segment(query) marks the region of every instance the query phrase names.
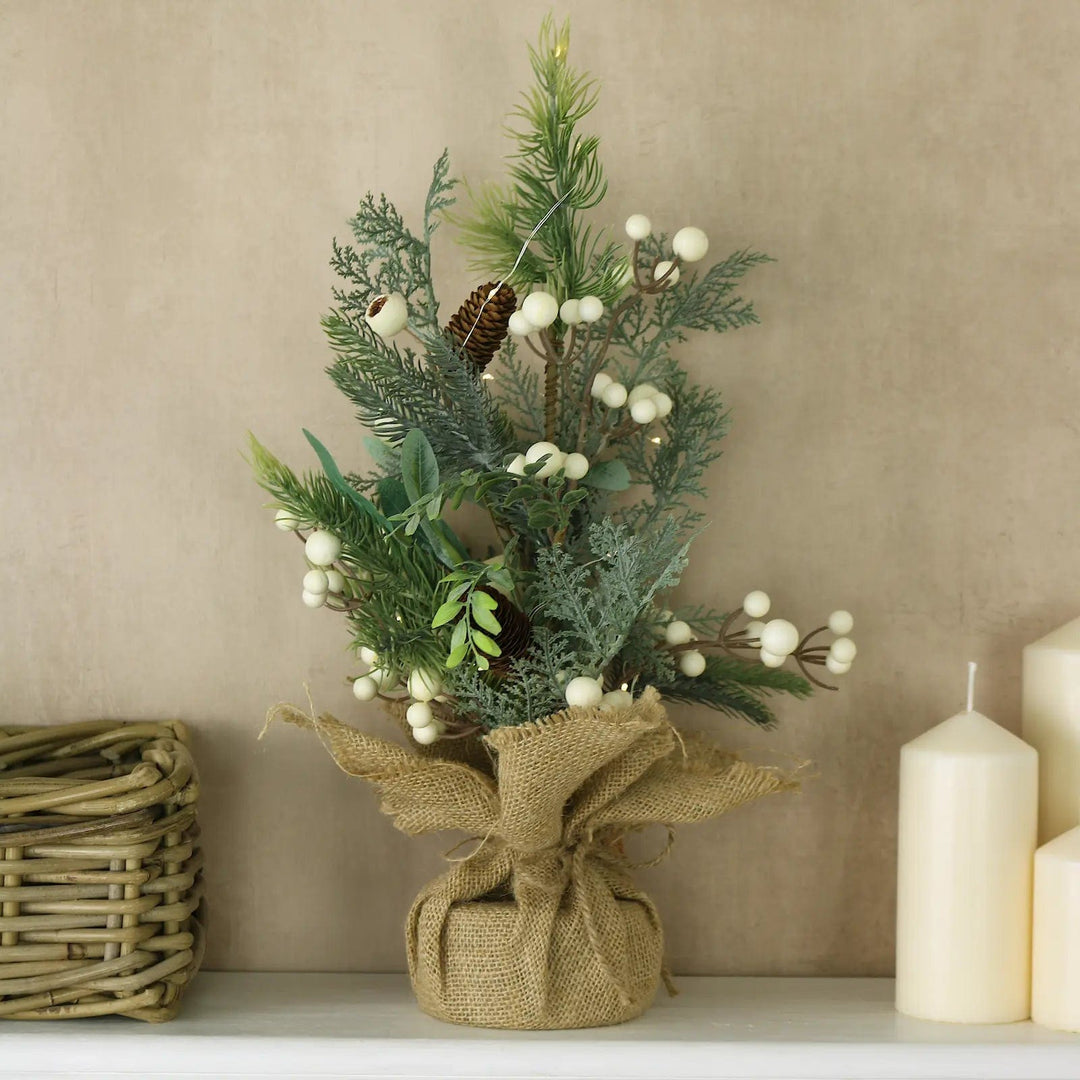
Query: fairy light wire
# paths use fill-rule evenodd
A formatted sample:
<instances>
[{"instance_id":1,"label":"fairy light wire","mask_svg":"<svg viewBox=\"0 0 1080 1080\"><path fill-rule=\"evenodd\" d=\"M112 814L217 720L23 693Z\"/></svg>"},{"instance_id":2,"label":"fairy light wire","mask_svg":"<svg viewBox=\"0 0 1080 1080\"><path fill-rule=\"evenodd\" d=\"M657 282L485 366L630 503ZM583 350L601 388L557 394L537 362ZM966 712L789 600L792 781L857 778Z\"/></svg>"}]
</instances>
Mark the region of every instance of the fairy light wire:
<instances>
[{"instance_id":1,"label":"fairy light wire","mask_svg":"<svg viewBox=\"0 0 1080 1080\"><path fill-rule=\"evenodd\" d=\"M521 247L516 259L508 275L499 281L483 301L474 321L461 345L462 350L466 347L488 303L498 292L503 286L508 278L513 276L521 262L529 246L544 226L560 206L564 203L572 192L568 192L559 197L534 227Z\"/></svg>"}]
</instances>

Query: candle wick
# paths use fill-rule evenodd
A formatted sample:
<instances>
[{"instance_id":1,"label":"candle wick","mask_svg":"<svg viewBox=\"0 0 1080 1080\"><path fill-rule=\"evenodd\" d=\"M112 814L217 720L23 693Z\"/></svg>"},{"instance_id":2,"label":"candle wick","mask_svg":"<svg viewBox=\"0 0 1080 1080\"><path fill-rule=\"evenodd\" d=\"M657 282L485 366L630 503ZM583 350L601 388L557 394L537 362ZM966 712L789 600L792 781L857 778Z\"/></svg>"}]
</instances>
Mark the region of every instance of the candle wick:
<instances>
[{"instance_id":1,"label":"candle wick","mask_svg":"<svg viewBox=\"0 0 1080 1080\"><path fill-rule=\"evenodd\" d=\"M974 711L974 688L976 671L978 666L976 662L968 662L967 709L969 713Z\"/></svg>"}]
</instances>

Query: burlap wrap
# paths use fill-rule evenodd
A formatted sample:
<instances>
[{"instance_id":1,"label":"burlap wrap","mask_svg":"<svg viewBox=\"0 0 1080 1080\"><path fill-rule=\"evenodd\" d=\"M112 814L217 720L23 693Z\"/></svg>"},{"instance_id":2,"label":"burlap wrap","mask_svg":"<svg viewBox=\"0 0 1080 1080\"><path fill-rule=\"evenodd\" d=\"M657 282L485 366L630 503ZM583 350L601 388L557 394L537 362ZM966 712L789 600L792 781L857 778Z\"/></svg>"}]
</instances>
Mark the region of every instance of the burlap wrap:
<instances>
[{"instance_id":1,"label":"burlap wrap","mask_svg":"<svg viewBox=\"0 0 1080 1080\"><path fill-rule=\"evenodd\" d=\"M542 1029L597 1026L622 1022L640 1014L651 1004L661 978L663 943L660 921L652 901L632 883L621 840L627 832L653 824L668 826L707 819L770 793L793 788L796 781L777 769L750 764L696 736L678 735L668 721L657 693L648 688L629 710L609 711L571 708L534 723L496 729L468 749L449 740L419 753L365 734L326 715L312 717L291 706L276 706L270 716L315 729L343 771L374 783L381 791L381 807L407 835L461 829L472 836L444 874L429 883L417 898L406 921L409 973L421 1008L440 1019L477 1026Z\"/></svg>"}]
</instances>

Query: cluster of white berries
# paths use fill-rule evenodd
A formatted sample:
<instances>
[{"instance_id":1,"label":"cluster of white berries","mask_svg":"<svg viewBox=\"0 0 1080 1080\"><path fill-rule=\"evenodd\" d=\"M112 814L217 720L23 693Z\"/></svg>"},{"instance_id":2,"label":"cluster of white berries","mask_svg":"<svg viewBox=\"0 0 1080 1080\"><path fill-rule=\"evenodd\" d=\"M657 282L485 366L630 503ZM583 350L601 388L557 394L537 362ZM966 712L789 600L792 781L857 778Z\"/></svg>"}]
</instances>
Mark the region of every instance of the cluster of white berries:
<instances>
[{"instance_id":1,"label":"cluster of white berries","mask_svg":"<svg viewBox=\"0 0 1080 1080\"><path fill-rule=\"evenodd\" d=\"M695 678L704 673L706 666L705 656L699 650L690 649L678 652L678 665L681 672L688 677ZM695 640L695 636L689 624L682 620L674 619L667 623L664 632L665 641L672 646L681 646L689 644Z\"/></svg>"},{"instance_id":2,"label":"cluster of white berries","mask_svg":"<svg viewBox=\"0 0 1080 1080\"><path fill-rule=\"evenodd\" d=\"M442 700L443 682L438 674L428 669L415 669L408 676L405 684L408 694L413 700L406 710L406 719L414 740L421 745L431 745L445 733L445 724L435 714L430 702L434 700ZM354 696L361 701L371 701L381 692L399 689L401 684L399 674L379 666L378 658L373 650L363 646L359 653L361 660L370 666L368 673L353 680L352 687Z\"/></svg>"},{"instance_id":3,"label":"cluster of white berries","mask_svg":"<svg viewBox=\"0 0 1080 1080\"><path fill-rule=\"evenodd\" d=\"M543 462L541 466L533 475L538 479L546 479L561 470L566 478L572 480L580 480L588 473L590 466L588 459L582 454L574 452L568 454L561 451L557 445L548 441L540 441L531 445L524 454L517 454L507 466L507 471L513 475L521 477L526 476L526 466Z\"/></svg>"},{"instance_id":4,"label":"cluster of white berries","mask_svg":"<svg viewBox=\"0 0 1080 1080\"><path fill-rule=\"evenodd\" d=\"M551 325L558 317L568 326L595 323L604 315L604 305L597 296L586 296L579 299L567 299L560 305L556 297L550 293L540 290L528 294L523 301L521 307L511 315L508 324L509 333L518 337L526 337Z\"/></svg>"},{"instance_id":5,"label":"cluster of white berries","mask_svg":"<svg viewBox=\"0 0 1080 1080\"><path fill-rule=\"evenodd\" d=\"M609 373L601 371L594 376L591 391L592 396L600 401L609 408L616 409L628 405L631 418L637 423L643 426L665 417L672 411L673 403L671 397L650 383L642 383L629 390L621 383L616 381Z\"/></svg>"},{"instance_id":6,"label":"cluster of white berries","mask_svg":"<svg viewBox=\"0 0 1080 1080\"><path fill-rule=\"evenodd\" d=\"M370 303L365 314L365 321L374 332L385 340L392 338L406 327L408 319L408 310L404 295L396 292L377 296Z\"/></svg>"},{"instance_id":7,"label":"cluster of white berries","mask_svg":"<svg viewBox=\"0 0 1080 1080\"><path fill-rule=\"evenodd\" d=\"M314 530L305 541L305 555L311 567L304 575L302 597L303 603L310 608L319 608L325 604L329 595L343 593L346 582L342 573L331 566L339 557L342 550L341 540L334 534L326 530Z\"/></svg>"},{"instance_id":8,"label":"cluster of white berries","mask_svg":"<svg viewBox=\"0 0 1080 1080\"><path fill-rule=\"evenodd\" d=\"M677 231L672 240L672 252L683 263L694 263L704 258L708 251L709 241L706 233L700 228L693 226L684 226ZM625 224L625 229L628 236L637 243L647 239L652 233L652 225L648 217L643 214L638 213L630 215ZM679 266L672 260L660 260L653 269L653 281L664 279L664 288L675 285L679 281L680 273Z\"/></svg>"},{"instance_id":9,"label":"cluster of white berries","mask_svg":"<svg viewBox=\"0 0 1080 1080\"><path fill-rule=\"evenodd\" d=\"M568 705L573 707L594 708L599 707L602 711L628 708L633 703L633 697L628 689L619 689L604 693L602 677L596 678L585 675L570 678L565 687L565 697Z\"/></svg>"},{"instance_id":10,"label":"cluster of white berries","mask_svg":"<svg viewBox=\"0 0 1080 1080\"><path fill-rule=\"evenodd\" d=\"M783 619L773 619L767 622L761 621L771 608L771 600L765 592L755 589L744 598L743 610L752 620L745 629L750 641L756 640L759 645L761 662L768 667L779 668L799 646L800 634L793 624ZM856 644L848 637L854 625L854 617L847 610L837 610L830 615L827 622L828 629L836 636L825 659L825 666L831 674L839 676L848 673L857 652Z\"/></svg>"}]
</instances>

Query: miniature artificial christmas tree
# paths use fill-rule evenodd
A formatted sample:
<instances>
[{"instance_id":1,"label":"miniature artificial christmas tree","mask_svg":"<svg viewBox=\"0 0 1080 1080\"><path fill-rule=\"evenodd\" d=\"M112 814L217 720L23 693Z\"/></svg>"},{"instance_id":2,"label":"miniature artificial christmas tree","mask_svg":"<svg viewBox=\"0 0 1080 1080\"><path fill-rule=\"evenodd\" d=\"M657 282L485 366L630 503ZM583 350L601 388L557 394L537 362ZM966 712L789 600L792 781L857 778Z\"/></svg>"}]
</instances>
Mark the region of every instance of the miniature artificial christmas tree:
<instances>
[{"instance_id":1,"label":"miniature artificial christmas tree","mask_svg":"<svg viewBox=\"0 0 1080 1080\"><path fill-rule=\"evenodd\" d=\"M446 153L436 162L419 234L385 197L366 196L351 223L354 243L334 246L332 265L343 280L324 326L336 358L328 372L373 434L366 440L374 471L344 476L328 450L306 431L323 469L299 477L252 439L252 459L259 483L273 495L278 527L301 536L307 561L303 602L344 614L358 655L370 668L352 681L358 700L384 699L431 760L468 761L481 778L459 777L465 789L494 782L503 813L474 822L489 852L494 843L515 854L468 885L423 895L410 921L410 966L424 1008L450 1019L514 1026L563 1026L625 1019L646 1005L660 971L651 958L637 978L619 976L592 907L575 908L593 873L612 902L648 905L625 877L620 836L639 824L699 819L786 784L772 773L675 737L659 699L700 703L766 727L775 721L766 699L773 692L806 696L822 667L843 675L854 657L850 614L840 611L805 637L783 618L766 621L770 598L755 589L736 610L667 609L665 595L678 584L703 515L694 507L728 421L717 390L692 384L671 352L693 332L728 332L758 321L736 286L766 256L742 249L699 272L710 242L698 226L682 226L669 241L640 213L626 220L627 246L591 220L607 191L595 137L578 131L596 101L594 84L567 64L568 29L546 21L532 59L536 83L518 108L508 185L481 187L468 210L456 214ZM583 865L556 880L556 901L565 900L597 957L597 981L561 1000L545 982L536 999L493 1015L472 1000L448 1002L440 949L435 950L438 978L425 965L423 903L439 901L441 942L452 905L510 895L526 910L518 875L537 851L501 830L519 781L506 750L562 731L568 747L557 761L588 763L571 783L545 772L540 790L560 791L554 827L565 851L587 852ZM289 716L317 727L344 768L378 783L401 828L466 827L452 808L432 821L441 796L402 812L418 795L397 790L405 766L394 751L331 720ZM574 818L574 800L616 764L645 751L634 741L645 731L658 747L627 772L626 784L646 782L655 768L675 802L600 820L594 800ZM430 238L442 218L457 226L478 274L487 278L443 324L432 281ZM468 546L446 520L445 510L465 505L491 525L491 549ZM538 957L558 953L552 914ZM826 629L837 636L830 645L814 643ZM584 848L580 821L591 821Z\"/></svg>"}]
</instances>

